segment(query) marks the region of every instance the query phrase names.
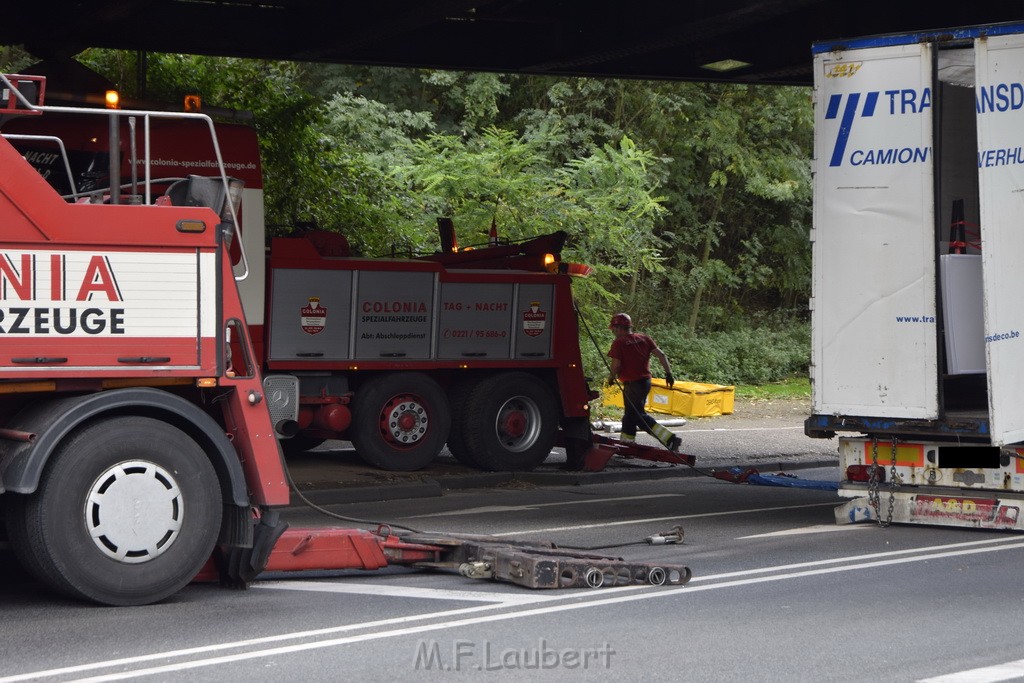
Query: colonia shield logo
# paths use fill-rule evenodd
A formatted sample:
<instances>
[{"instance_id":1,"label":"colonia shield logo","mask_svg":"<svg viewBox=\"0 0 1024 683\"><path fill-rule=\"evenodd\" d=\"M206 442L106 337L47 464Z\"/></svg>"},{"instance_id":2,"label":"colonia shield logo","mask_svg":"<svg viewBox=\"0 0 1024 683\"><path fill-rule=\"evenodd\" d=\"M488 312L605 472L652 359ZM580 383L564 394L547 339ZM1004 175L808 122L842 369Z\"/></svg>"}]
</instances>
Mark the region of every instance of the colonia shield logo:
<instances>
[{"instance_id":1,"label":"colonia shield logo","mask_svg":"<svg viewBox=\"0 0 1024 683\"><path fill-rule=\"evenodd\" d=\"M307 306L302 307L300 311L301 315L301 326L304 332L312 335L320 333L324 330L326 323L327 311L326 307L321 306L319 297L309 297Z\"/></svg>"},{"instance_id":2,"label":"colonia shield logo","mask_svg":"<svg viewBox=\"0 0 1024 683\"><path fill-rule=\"evenodd\" d=\"M545 331L547 313L539 309L540 302L531 302L530 309L523 313L523 330L526 335L534 337L541 335Z\"/></svg>"}]
</instances>

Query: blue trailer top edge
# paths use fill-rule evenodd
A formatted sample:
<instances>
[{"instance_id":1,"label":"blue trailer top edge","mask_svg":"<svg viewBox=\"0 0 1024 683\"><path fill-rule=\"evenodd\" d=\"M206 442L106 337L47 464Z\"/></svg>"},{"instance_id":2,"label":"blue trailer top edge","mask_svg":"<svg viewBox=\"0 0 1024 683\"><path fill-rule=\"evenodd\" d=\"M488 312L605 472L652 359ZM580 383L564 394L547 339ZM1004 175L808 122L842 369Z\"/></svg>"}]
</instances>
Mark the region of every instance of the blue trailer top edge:
<instances>
[{"instance_id":1,"label":"blue trailer top edge","mask_svg":"<svg viewBox=\"0 0 1024 683\"><path fill-rule=\"evenodd\" d=\"M812 44L812 55L839 50L848 50L903 45L938 40L966 40L980 37L1024 33L1024 23L1003 23L966 27L925 30L910 33L888 34L848 39L838 39L819 41Z\"/></svg>"}]
</instances>

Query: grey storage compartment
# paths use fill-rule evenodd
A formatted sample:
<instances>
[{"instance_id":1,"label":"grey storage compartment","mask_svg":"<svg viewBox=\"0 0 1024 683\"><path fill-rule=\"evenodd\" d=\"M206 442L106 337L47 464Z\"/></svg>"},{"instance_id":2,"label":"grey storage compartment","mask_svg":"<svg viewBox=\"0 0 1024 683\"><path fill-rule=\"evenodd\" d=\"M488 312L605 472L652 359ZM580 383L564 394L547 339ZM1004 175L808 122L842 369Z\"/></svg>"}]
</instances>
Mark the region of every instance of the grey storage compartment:
<instances>
[{"instance_id":1,"label":"grey storage compartment","mask_svg":"<svg viewBox=\"0 0 1024 683\"><path fill-rule=\"evenodd\" d=\"M438 336L438 357L444 359L506 359L510 358L511 340L510 323L512 314L513 284L455 283L444 283L441 289L441 306Z\"/></svg>"},{"instance_id":2,"label":"grey storage compartment","mask_svg":"<svg viewBox=\"0 0 1024 683\"><path fill-rule=\"evenodd\" d=\"M270 335L268 356L270 360L339 360L349 358L352 271L297 269L276 269L273 274L270 319Z\"/></svg>"},{"instance_id":3,"label":"grey storage compartment","mask_svg":"<svg viewBox=\"0 0 1024 683\"><path fill-rule=\"evenodd\" d=\"M360 271L357 276L355 322L355 358L368 360L405 359L430 359L435 274L430 272Z\"/></svg>"},{"instance_id":4,"label":"grey storage compartment","mask_svg":"<svg viewBox=\"0 0 1024 683\"><path fill-rule=\"evenodd\" d=\"M523 284L518 287L516 307L513 320L514 346L513 357L517 359L551 358L551 343L554 313L552 309L553 286L544 284Z\"/></svg>"}]
</instances>

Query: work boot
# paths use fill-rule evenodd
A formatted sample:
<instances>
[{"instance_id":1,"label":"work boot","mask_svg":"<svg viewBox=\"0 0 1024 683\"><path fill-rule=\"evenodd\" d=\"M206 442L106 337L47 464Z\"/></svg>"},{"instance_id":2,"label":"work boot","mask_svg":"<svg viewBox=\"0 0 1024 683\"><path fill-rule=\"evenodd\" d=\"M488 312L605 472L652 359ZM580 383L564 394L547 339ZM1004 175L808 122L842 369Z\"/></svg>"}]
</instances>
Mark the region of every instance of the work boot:
<instances>
[{"instance_id":1,"label":"work boot","mask_svg":"<svg viewBox=\"0 0 1024 683\"><path fill-rule=\"evenodd\" d=\"M678 453L678 450L681 444L681 439L678 435L673 435L669 440L666 446L669 451L674 453Z\"/></svg>"}]
</instances>

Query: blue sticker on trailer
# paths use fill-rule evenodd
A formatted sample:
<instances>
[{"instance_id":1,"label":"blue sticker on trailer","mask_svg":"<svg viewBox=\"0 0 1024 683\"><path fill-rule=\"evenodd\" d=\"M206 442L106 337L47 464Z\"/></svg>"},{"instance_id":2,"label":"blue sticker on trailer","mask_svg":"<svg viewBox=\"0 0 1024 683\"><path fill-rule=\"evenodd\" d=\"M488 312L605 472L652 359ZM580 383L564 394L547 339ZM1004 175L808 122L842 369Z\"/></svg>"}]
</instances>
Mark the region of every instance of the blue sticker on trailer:
<instances>
[{"instance_id":1,"label":"blue sticker on trailer","mask_svg":"<svg viewBox=\"0 0 1024 683\"><path fill-rule=\"evenodd\" d=\"M851 50L912 44L924 42L970 40L985 36L1010 35L1024 32L1024 23L1008 23L977 26L929 30L909 33L879 35L852 39L836 39L812 43L812 53L817 54L841 50Z\"/></svg>"}]
</instances>

